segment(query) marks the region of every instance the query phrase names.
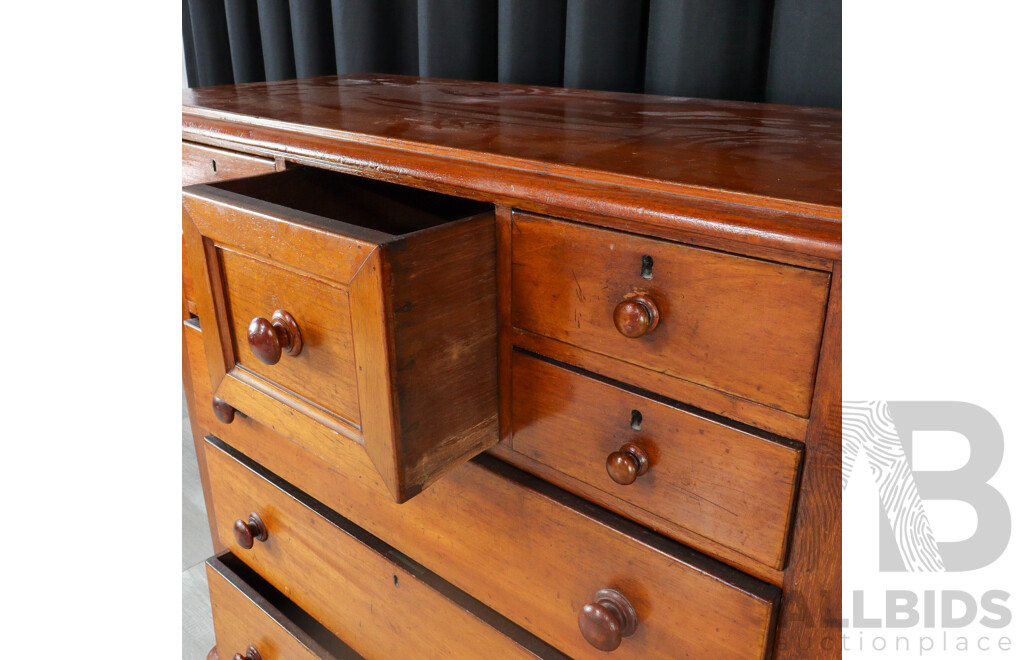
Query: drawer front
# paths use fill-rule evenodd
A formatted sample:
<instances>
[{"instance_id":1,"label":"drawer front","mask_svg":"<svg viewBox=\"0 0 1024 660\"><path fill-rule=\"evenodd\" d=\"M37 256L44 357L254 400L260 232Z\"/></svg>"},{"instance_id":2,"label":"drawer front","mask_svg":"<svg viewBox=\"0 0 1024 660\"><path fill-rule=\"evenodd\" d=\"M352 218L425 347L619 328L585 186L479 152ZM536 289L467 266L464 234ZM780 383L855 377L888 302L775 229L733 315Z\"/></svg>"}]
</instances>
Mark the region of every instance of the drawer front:
<instances>
[{"instance_id":1,"label":"drawer front","mask_svg":"<svg viewBox=\"0 0 1024 660\"><path fill-rule=\"evenodd\" d=\"M276 167L275 160L257 157L201 145L182 142L182 186L260 175L275 171Z\"/></svg>"},{"instance_id":2,"label":"drawer front","mask_svg":"<svg viewBox=\"0 0 1024 660\"><path fill-rule=\"evenodd\" d=\"M337 444L354 440L363 446L385 487L398 502L413 496L449 469L497 442L497 333L493 212L479 204L337 174L299 168L266 176L183 189L183 220L197 311L202 321L212 392L218 398L322 456L340 461Z\"/></svg>"},{"instance_id":3,"label":"drawer front","mask_svg":"<svg viewBox=\"0 0 1024 660\"><path fill-rule=\"evenodd\" d=\"M808 417L829 285L829 274L515 212L512 230L512 323L515 327L684 381L713 389L802 417ZM662 393L674 399L687 401L683 387Z\"/></svg>"},{"instance_id":4,"label":"drawer front","mask_svg":"<svg viewBox=\"0 0 1024 660\"><path fill-rule=\"evenodd\" d=\"M615 589L633 605L638 621L634 635L623 638L613 657L661 659L696 658L759 659L769 657L781 591L487 456L482 456L459 467L416 498L400 505L383 498L364 486L368 464L355 450L348 470L341 472L247 419L223 428L230 442L354 522L571 657L595 659L609 657L585 640L579 625L580 613L601 589ZM215 439L206 447L213 467L240 460ZM216 508L219 528L259 504L239 501L228 513ZM232 488L252 488L240 475L231 479ZM214 474L214 492L223 487Z\"/></svg>"},{"instance_id":5,"label":"drawer front","mask_svg":"<svg viewBox=\"0 0 1024 660\"><path fill-rule=\"evenodd\" d=\"M358 429L360 419L348 289L227 248L220 248L217 253L226 300L225 308L229 333L233 345L239 348L234 352L236 363L264 379L317 404ZM283 309L301 322L300 333L303 349L296 355L283 357L273 366L263 363L247 345L247 333L252 320L259 317L271 318L274 310Z\"/></svg>"},{"instance_id":6,"label":"drawer front","mask_svg":"<svg viewBox=\"0 0 1024 660\"><path fill-rule=\"evenodd\" d=\"M325 639L331 635L318 624L292 606L275 589L272 598L248 582L220 558L214 557L207 561L206 568L219 658L230 660L236 653L244 656L250 647L256 650L262 660L358 660L361 656L335 638ZM296 614L304 615L299 622L295 621ZM224 559L232 559L227 554Z\"/></svg>"},{"instance_id":7,"label":"drawer front","mask_svg":"<svg viewBox=\"0 0 1024 660\"><path fill-rule=\"evenodd\" d=\"M616 502L636 507L775 568L783 568L802 457L802 445L791 441L771 440L705 418L660 401L521 353L513 353L512 449L579 481L588 484L616 498L603 502L616 510ZM672 526L658 525L671 534Z\"/></svg>"},{"instance_id":8,"label":"drawer front","mask_svg":"<svg viewBox=\"0 0 1024 660\"><path fill-rule=\"evenodd\" d=\"M304 446L306 451L312 451L305 445L292 440L287 440L251 418L240 414L223 415L223 408L219 415L207 373L205 345L203 339L205 333L191 323L184 323L184 342L188 353L196 410L189 413L197 419L199 427L205 432L221 438L234 437L239 434L247 438L261 437L279 444L278 450L293 452ZM369 465L368 458L356 442L349 441L328 443L323 446L336 450L328 454L316 454L317 460L348 474L358 474L361 486L382 498L389 498L390 494L375 471L371 469L353 472L349 467L354 460L359 460L361 465ZM303 480L293 480L299 486L303 485ZM361 451L363 456L355 459Z\"/></svg>"},{"instance_id":9,"label":"drawer front","mask_svg":"<svg viewBox=\"0 0 1024 660\"><path fill-rule=\"evenodd\" d=\"M440 580L359 528L252 465L245 465L221 450L207 451L213 497L220 538L230 551L365 658L419 657L428 649L431 657L555 658L563 656L447 584L439 585ZM518 641L498 630L499 626L518 637Z\"/></svg>"}]
</instances>

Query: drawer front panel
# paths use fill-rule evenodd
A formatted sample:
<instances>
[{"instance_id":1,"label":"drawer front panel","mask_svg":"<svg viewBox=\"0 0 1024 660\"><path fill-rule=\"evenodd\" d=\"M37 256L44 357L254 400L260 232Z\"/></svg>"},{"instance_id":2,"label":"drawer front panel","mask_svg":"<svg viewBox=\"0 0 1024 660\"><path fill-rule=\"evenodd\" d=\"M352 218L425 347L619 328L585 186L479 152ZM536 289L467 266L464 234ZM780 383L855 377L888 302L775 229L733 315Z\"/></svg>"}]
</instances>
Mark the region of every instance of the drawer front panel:
<instances>
[{"instance_id":1,"label":"drawer front panel","mask_svg":"<svg viewBox=\"0 0 1024 660\"><path fill-rule=\"evenodd\" d=\"M348 293L346 288L270 264L252 256L220 248L217 253L222 272L229 329L237 363L260 376L318 404L358 427L359 410ZM285 309L300 323L302 350L298 355L282 357L277 364L268 365L259 360L247 342L247 332L252 320L259 317L270 319L277 309Z\"/></svg>"},{"instance_id":2,"label":"drawer front panel","mask_svg":"<svg viewBox=\"0 0 1024 660\"><path fill-rule=\"evenodd\" d=\"M182 186L258 175L273 172L276 168L274 160L256 157L216 148L190 143L182 143Z\"/></svg>"},{"instance_id":3,"label":"drawer front panel","mask_svg":"<svg viewBox=\"0 0 1024 660\"><path fill-rule=\"evenodd\" d=\"M263 438L273 443L282 451L294 452L302 448L311 454L302 453L301 455L316 455L318 460L346 473L353 474L348 467L362 449L352 441L331 441L320 444L287 440L249 417L237 413L226 423L217 418L213 404L214 397L206 369L206 355L202 332L190 324L184 324L185 345L188 352L196 409L189 413L195 415L203 432L222 438L241 436L248 438ZM373 468L357 472L361 486L384 498L391 497ZM364 452L360 465L369 465ZM292 480L299 486L303 480Z\"/></svg>"},{"instance_id":4,"label":"drawer front panel","mask_svg":"<svg viewBox=\"0 0 1024 660\"><path fill-rule=\"evenodd\" d=\"M513 658L563 657L542 643L518 629L513 632L535 647L532 651L495 628L486 618L507 628L513 626L462 593L441 594L422 580L437 579L422 568L395 554L392 549L343 518L325 519L312 501L300 501L290 487L252 469L220 450L208 451L213 499L222 542L240 559L360 654L368 658L441 657L478 657ZM264 541L253 533L243 545L233 527L250 523L252 512L259 516Z\"/></svg>"},{"instance_id":5,"label":"drawer front panel","mask_svg":"<svg viewBox=\"0 0 1024 660\"><path fill-rule=\"evenodd\" d=\"M582 607L600 590L612 588L628 598L639 619L635 634L622 640L613 657L654 659L685 658L760 659L768 656L773 637L779 590L545 483L490 457L480 457L459 467L416 498L400 505L382 498L364 485L368 463L356 450L347 470L339 472L261 426L245 421L224 428L229 442L354 522L573 658L607 658L607 654L590 645L581 633L578 621ZM212 466L235 460L216 440L206 446ZM218 525L225 530L225 516L239 517L240 513L219 513Z\"/></svg>"},{"instance_id":6,"label":"drawer front panel","mask_svg":"<svg viewBox=\"0 0 1024 660\"><path fill-rule=\"evenodd\" d=\"M770 440L713 421L656 400L521 353L513 354L512 449L627 503L775 568L783 567L802 456L800 443ZM621 480L635 479L626 485L613 480L612 472ZM622 465L631 468L624 476Z\"/></svg>"},{"instance_id":7,"label":"drawer front panel","mask_svg":"<svg viewBox=\"0 0 1024 660\"><path fill-rule=\"evenodd\" d=\"M323 457L337 457L336 444L353 440L361 444L393 498L401 502L417 494L446 471L497 442L497 336L494 211L478 203L322 171L298 168L265 176L183 189L183 220L196 309L201 320L213 395Z\"/></svg>"},{"instance_id":8,"label":"drawer front panel","mask_svg":"<svg viewBox=\"0 0 1024 660\"><path fill-rule=\"evenodd\" d=\"M687 382L714 389L802 417L808 417L828 292L829 274L529 215L517 211L512 218L512 324L516 327ZM628 338L616 326L617 315L630 333L640 335ZM650 303L643 313L634 299L644 295ZM687 400L682 390L662 392L677 400Z\"/></svg>"},{"instance_id":9,"label":"drawer front panel","mask_svg":"<svg viewBox=\"0 0 1024 660\"><path fill-rule=\"evenodd\" d=\"M272 603L217 557L207 561L206 568L219 657L228 660L238 653L244 655L250 646L257 650L262 660L358 660L360 656L337 640L314 639L311 632L291 619L287 613L279 609L280 601ZM320 629L319 625L312 621L312 627ZM294 616L294 607L289 607L291 611ZM326 649L321 641L331 648Z\"/></svg>"}]
</instances>

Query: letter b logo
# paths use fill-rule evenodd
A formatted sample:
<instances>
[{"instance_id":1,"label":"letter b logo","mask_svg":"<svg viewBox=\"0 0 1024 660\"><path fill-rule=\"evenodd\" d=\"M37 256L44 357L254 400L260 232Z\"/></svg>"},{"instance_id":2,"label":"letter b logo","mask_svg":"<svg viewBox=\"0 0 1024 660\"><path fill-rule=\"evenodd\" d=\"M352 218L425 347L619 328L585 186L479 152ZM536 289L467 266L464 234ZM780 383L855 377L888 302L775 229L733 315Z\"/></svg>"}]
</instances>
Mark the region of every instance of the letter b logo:
<instances>
[{"instance_id":1,"label":"letter b logo","mask_svg":"<svg viewBox=\"0 0 1024 660\"><path fill-rule=\"evenodd\" d=\"M881 514L880 535L880 568L884 571L969 571L989 565L1003 553L1010 540L1011 520L1008 505L1000 493L988 483L999 467L1003 454L1003 434L995 418L981 407L963 402L844 402L843 467L844 490L859 453L865 454L879 491ZM915 431L951 431L961 435L969 442L970 456L965 466L953 471L912 471L912 436ZM976 511L978 525L973 537L957 542L939 542L935 538L922 502L928 500L954 500L966 503Z\"/></svg>"}]
</instances>

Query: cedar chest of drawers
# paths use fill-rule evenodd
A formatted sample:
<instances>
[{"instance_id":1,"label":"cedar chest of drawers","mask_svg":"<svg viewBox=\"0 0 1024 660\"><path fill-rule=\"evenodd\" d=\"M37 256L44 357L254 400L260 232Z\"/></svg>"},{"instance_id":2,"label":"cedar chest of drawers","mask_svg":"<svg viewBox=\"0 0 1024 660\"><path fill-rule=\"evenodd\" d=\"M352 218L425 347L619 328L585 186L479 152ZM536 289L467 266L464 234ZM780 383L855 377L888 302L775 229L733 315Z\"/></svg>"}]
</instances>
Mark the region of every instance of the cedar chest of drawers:
<instances>
[{"instance_id":1,"label":"cedar chest of drawers","mask_svg":"<svg viewBox=\"0 0 1024 660\"><path fill-rule=\"evenodd\" d=\"M183 376L216 555L207 564L217 643L210 657L270 660L277 658L533 657L550 658L826 658L839 657L841 304L841 113L832 110L362 74L187 90L182 110Z\"/></svg>"}]
</instances>

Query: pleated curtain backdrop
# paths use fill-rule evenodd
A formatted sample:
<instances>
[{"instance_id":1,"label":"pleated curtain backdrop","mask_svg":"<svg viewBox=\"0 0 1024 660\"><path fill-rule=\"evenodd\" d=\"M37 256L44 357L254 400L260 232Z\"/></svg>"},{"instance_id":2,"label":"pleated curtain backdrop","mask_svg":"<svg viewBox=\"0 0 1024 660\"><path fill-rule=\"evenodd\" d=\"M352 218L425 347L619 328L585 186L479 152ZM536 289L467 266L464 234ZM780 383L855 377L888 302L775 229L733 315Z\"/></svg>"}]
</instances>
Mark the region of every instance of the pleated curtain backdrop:
<instances>
[{"instance_id":1,"label":"pleated curtain backdrop","mask_svg":"<svg viewBox=\"0 0 1024 660\"><path fill-rule=\"evenodd\" d=\"M187 76L190 87L348 73L393 73L440 77L841 108L841 0L183 0L183 32Z\"/></svg>"}]
</instances>

